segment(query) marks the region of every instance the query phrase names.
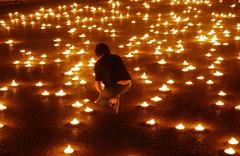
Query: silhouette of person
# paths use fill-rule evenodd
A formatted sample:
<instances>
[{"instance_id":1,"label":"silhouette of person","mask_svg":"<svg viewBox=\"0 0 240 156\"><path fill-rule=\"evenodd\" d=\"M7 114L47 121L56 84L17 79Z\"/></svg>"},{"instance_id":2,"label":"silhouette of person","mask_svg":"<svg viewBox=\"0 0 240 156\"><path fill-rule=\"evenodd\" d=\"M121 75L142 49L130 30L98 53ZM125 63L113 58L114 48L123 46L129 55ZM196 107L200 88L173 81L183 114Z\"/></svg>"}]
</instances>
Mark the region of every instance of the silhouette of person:
<instances>
[{"instance_id":1,"label":"silhouette of person","mask_svg":"<svg viewBox=\"0 0 240 156\"><path fill-rule=\"evenodd\" d=\"M118 102L119 98L118 97L122 94L128 91L131 85L131 81L132 81L131 77L126 68L120 56L113 54L111 54L111 52L108 46L104 43L100 43L98 44L97 44L95 49L95 53L97 57L97 61L94 68L95 76L95 87L98 92L99 92L99 96L95 102L100 104L103 105L113 107L111 108L116 109L115 111L117 114L118 110ZM104 88L102 87L102 83L104 84Z\"/></svg>"}]
</instances>

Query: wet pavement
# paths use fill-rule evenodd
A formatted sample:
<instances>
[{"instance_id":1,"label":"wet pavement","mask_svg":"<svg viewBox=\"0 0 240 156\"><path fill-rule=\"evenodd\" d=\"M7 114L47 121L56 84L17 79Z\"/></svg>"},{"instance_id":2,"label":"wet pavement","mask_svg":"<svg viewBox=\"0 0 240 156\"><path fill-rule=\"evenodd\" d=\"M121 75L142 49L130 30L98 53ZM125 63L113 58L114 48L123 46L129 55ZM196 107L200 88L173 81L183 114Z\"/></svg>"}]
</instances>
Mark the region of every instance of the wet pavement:
<instances>
[{"instance_id":1,"label":"wet pavement","mask_svg":"<svg viewBox=\"0 0 240 156\"><path fill-rule=\"evenodd\" d=\"M0 6L0 105L0 156L62 156L69 152L73 155L106 156L211 156L240 155L240 147L238 143L240 139L240 50L239 46L240 34L239 1L203 1L199 0L179 1L158 0L146 1L139 0L115 1L96 1L92 0L87 2L48 2L29 4L20 4L13 6ZM94 49L98 42L106 42L110 47L112 51L122 57L133 79L133 83L131 89L121 97L119 114L114 114L111 109L99 106L93 103L98 95L94 88L93 66L95 62Z\"/></svg>"}]
</instances>

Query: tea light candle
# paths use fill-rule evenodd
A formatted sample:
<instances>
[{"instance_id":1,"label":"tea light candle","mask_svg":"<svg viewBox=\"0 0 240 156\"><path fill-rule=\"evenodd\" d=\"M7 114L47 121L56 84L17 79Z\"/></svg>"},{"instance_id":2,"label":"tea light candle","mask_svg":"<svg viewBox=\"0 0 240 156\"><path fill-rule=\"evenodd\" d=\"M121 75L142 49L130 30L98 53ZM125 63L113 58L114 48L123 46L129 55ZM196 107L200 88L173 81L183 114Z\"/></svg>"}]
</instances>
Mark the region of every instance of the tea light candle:
<instances>
[{"instance_id":1,"label":"tea light candle","mask_svg":"<svg viewBox=\"0 0 240 156\"><path fill-rule=\"evenodd\" d=\"M44 92L43 91L41 95L46 96L50 95L48 91L46 89Z\"/></svg>"},{"instance_id":2,"label":"tea light candle","mask_svg":"<svg viewBox=\"0 0 240 156\"><path fill-rule=\"evenodd\" d=\"M229 141L228 139L228 143L232 145L236 145L240 142L235 138L233 136Z\"/></svg>"},{"instance_id":3,"label":"tea light candle","mask_svg":"<svg viewBox=\"0 0 240 156\"><path fill-rule=\"evenodd\" d=\"M217 101L215 104L219 106L223 106L224 104L225 103L221 101Z\"/></svg>"},{"instance_id":4,"label":"tea light candle","mask_svg":"<svg viewBox=\"0 0 240 156\"><path fill-rule=\"evenodd\" d=\"M198 124L195 128L196 131L204 131L205 128L200 124Z\"/></svg>"},{"instance_id":5,"label":"tea light candle","mask_svg":"<svg viewBox=\"0 0 240 156\"><path fill-rule=\"evenodd\" d=\"M7 108L5 105L1 104L0 105L0 111L6 110Z\"/></svg>"},{"instance_id":6,"label":"tea light candle","mask_svg":"<svg viewBox=\"0 0 240 156\"><path fill-rule=\"evenodd\" d=\"M13 87L19 86L18 85L14 79L11 84L12 88Z\"/></svg>"},{"instance_id":7,"label":"tea light candle","mask_svg":"<svg viewBox=\"0 0 240 156\"><path fill-rule=\"evenodd\" d=\"M146 102L144 102L140 105L143 107L148 107L150 105Z\"/></svg>"},{"instance_id":8,"label":"tea light candle","mask_svg":"<svg viewBox=\"0 0 240 156\"><path fill-rule=\"evenodd\" d=\"M234 149L230 147L230 148L225 149L224 151L226 154L233 155L236 153Z\"/></svg>"},{"instance_id":9,"label":"tea light candle","mask_svg":"<svg viewBox=\"0 0 240 156\"><path fill-rule=\"evenodd\" d=\"M163 84L161 88L159 88L159 91L165 92L170 91L170 90L166 84Z\"/></svg>"},{"instance_id":10,"label":"tea light candle","mask_svg":"<svg viewBox=\"0 0 240 156\"><path fill-rule=\"evenodd\" d=\"M35 86L40 87L44 86L43 85L43 83L41 82L39 82L35 84Z\"/></svg>"},{"instance_id":11,"label":"tea light candle","mask_svg":"<svg viewBox=\"0 0 240 156\"><path fill-rule=\"evenodd\" d=\"M148 77L145 72L141 75L141 77L139 78L143 79L147 79Z\"/></svg>"},{"instance_id":12,"label":"tea light candle","mask_svg":"<svg viewBox=\"0 0 240 156\"><path fill-rule=\"evenodd\" d=\"M54 94L57 96L65 96L66 94L62 89Z\"/></svg>"},{"instance_id":13,"label":"tea light candle","mask_svg":"<svg viewBox=\"0 0 240 156\"><path fill-rule=\"evenodd\" d=\"M3 128L4 126L4 125L0 123L0 128Z\"/></svg>"},{"instance_id":14,"label":"tea light candle","mask_svg":"<svg viewBox=\"0 0 240 156\"><path fill-rule=\"evenodd\" d=\"M73 105L72 103L72 107L79 108L83 106L83 104L78 101L76 101Z\"/></svg>"},{"instance_id":15,"label":"tea light candle","mask_svg":"<svg viewBox=\"0 0 240 156\"><path fill-rule=\"evenodd\" d=\"M184 130L185 129L185 125L184 127L183 123L180 123L174 127L179 130Z\"/></svg>"},{"instance_id":16,"label":"tea light candle","mask_svg":"<svg viewBox=\"0 0 240 156\"><path fill-rule=\"evenodd\" d=\"M147 121L146 124L151 125L153 125L157 122L153 119L151 119Z\"/></svg>"},{"instance_id":17,"label":"tea light candle","mask_svg":"<svg viewBox=\"0 0 240 156\"><path fill-rule=\"evenodd\" d=\"M157 96L156 96L152 98L151 97L151 101L158 102L162 100L163 99Z\"/></svg>"},{"instance_id":18,"label":"tea light candle","mask_svg":"<svg viewBox=\"0 0 240 156\"><path fill-rule=\"evenodd\" d=\"M89 107L87 107L83 110L88 113L89 113L93 111L93 109Z\"/></svg>"},{"instance_id":19,"label":"tea light candle","mask_svg":"<svg viewBox=\"0 0 240 156\"><path fill-rule=\"evenodd\" d=\"M220 96L226 96L226 93L222 91L221 91L217 94Z\"/></svg>"},{"instance_id":20,"label":"tea light candle","mask_svg":"<svg viewBox=\"0 0 240 156\"><path fill-rule=\"evenodd\" d=\"M75 117L70 123L73 125L78 125L80 123Z\"/></svg>"},{"instance_id":21,"label":"tea light candle","mask_svg":"<svg viewBox=\"0 0 240 156\"><path fill-rule=\"evenodd\" d=\"M64 153L67 154L72 154L74 151L74 149L69 145L65 148Z\"/></svg>"}]
</instances>

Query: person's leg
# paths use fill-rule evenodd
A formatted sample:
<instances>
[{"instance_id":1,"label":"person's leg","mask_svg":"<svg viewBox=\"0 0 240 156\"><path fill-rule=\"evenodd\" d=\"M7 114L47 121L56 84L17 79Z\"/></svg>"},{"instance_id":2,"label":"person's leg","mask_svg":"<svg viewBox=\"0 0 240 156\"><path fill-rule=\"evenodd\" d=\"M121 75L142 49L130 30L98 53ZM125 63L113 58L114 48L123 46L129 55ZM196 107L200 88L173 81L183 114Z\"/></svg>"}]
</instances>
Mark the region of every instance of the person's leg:
<instances>
[{"instance_id":1,"label":"person's leg","mask_svg":"<svg viewBox=\"0 0 240 156\"><path fill-rule=\"evenodd\" d=\"M99 95L98 100L97 98L96 102L101 104L104 105L109 105L109 103L116 103L117 101L119 96L124 93L128 91L131 85L131 84L123 86L121 85L116 84L118 85L115 85L109 88L104 88L102 92Z\"/></svg>"}]
</instances>

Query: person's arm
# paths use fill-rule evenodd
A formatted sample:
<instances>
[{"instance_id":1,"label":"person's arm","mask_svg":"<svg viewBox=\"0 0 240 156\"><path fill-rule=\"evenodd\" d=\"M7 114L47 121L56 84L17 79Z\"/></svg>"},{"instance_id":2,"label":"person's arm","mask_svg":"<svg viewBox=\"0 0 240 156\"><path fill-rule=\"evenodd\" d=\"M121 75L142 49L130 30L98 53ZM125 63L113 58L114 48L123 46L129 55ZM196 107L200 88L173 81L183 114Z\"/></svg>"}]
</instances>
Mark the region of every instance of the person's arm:
<instances>
[{"instance_id":1,"label":"person's arm","mask_svg":"<svg viewBox=\"0 0 240 156\"><path fill-rule=\"evenodd\" d=\"M102 91L101 81L95 81L95 87L98 92L101 93Z\"/></svg>"}]
</instances>

